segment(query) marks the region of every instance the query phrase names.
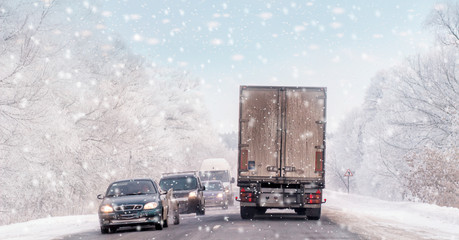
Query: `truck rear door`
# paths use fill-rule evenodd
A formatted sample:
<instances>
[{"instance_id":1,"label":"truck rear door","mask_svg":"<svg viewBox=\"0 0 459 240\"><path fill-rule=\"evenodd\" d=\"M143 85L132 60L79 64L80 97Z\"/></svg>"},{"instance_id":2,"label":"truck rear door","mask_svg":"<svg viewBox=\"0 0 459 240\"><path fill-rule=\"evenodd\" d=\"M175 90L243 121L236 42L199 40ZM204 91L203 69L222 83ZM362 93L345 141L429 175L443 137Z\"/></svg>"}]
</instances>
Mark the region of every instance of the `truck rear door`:
<instances>
[{"instance_id":1,"label":"truck rear door","mask_svg":"<svg viewBox=\"0 0 459 240\"><path fill-rule=\"evenodd\" d=\"M280 113L280 98L279 94L280 90L275 88L250 88L242 87L240 98L240 143L239 147L240 151L240 161L239 166L240 176L269 177L279 176L277 169L279 167L279 160L280 156L278 152L280 147L280 134L278 130L281 118Z\"/></svg>"},{"instance_id":2,"label":"truck rear door","mask_svg":"<svg viewBox=\"0 0 459 240\"><path fill-rule=\"evenodd\" d=\"M322 176L323 166L323 162L325 115L325 91L320 88L286 88L283 102L285 115L283 130L284 128L282 141L284 152L283 150L282 163L283 167L282 176L289 178L317 178Z\"/></svg>"},{"instance_id":3,"label":"truck rear door","mask_svg":"<svg viewBox=\"0 0 459 240\"><path fill-rule=\"evenodd\" d=\"M239 176L260 178L273 177L284 177L293 179L318 178L323 177L323 160L325 124L325 88L268 87L260 87L242 86L240 96L240 109Z\"/></svg>"}]
</instances>

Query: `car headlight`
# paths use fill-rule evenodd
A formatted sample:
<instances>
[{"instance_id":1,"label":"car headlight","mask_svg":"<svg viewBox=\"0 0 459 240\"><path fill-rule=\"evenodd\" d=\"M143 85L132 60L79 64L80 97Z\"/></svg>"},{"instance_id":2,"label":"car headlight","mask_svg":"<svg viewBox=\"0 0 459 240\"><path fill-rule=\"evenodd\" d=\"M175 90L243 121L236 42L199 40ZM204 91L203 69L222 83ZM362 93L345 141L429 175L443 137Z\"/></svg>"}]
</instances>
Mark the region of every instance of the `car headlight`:
<instances>
[{"instance_id":1,"label":"car headlight","mask_svg":"<svg viewBox=\"0 0 459 240\"><path fill-rule=\"evenodd\" d=\"M103 205L102 207L101 205L100 211L103 213L108 213L113 212L113 208L109 205Z\"/></svg>"},{"instance_id":2,"label":"car headlight","mask_svg":"<svg viewBox=\"0 0 459 240\"><path fill-rule=\"evenodd\" d=\"M197 193L195 192L190 192L189 195L190 199L191 198L197 197Z\"/></svg>"},{"instance_id":3,"label":"car headlight","mask_svg":"<svg viewBox=\"0 0 459 240\"><path fill-rule=\"evenodd\" d=\"M144 209L156 209L154 208L158 207L158 203L156 202L150 202L144 205Z\"/></svg>"},{"instance_id":4,"label":"car headlight","mask_svg":"<svg viewBox=\"0 0 459 240\"><path fill-rule=\"evenodd\" d=\"M222 193L218 193L217 198L223 198L223 194Z\"/></svg>"}]
</instances>

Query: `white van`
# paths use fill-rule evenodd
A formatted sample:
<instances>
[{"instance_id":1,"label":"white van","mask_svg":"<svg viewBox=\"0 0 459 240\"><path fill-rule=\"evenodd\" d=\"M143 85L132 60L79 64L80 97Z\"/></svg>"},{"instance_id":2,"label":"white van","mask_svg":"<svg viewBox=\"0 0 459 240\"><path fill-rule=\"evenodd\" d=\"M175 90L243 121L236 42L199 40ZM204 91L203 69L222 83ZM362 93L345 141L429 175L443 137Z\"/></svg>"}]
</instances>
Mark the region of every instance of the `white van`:
<instances>
[{"instance_id":1,"label":"white van","mask_svg":"<svg viewBox=\"0 0 459 240\"><path fill-rule=\"evenodd\" d=\"M223 158L212 158L210 159L206 159L202 162L199 174L202 181L219 180L222 182L226 192L227 200L228 205L234 205L233 190L233 186L232 186L235 181L234 177L231 177L231 168L228 162Z\"/></svg>"}]
</instances>

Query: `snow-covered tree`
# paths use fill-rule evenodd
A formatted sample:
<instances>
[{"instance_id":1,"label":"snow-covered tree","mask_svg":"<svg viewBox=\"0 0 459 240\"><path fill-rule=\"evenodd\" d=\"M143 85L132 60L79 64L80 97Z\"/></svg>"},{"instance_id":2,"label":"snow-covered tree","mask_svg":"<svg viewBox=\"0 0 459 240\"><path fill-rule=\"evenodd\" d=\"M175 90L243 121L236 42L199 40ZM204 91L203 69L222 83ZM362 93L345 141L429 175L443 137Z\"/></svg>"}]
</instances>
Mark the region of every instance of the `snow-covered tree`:
<instances>
[{"instance_id":1,"label":"snow-covered tree","mask_svg":"<svg viewBox=\"0 0 459 240\"><path fill-rule=\"evenodd\" d=\"M459 206L457 191L459 184L458 128L459 84L458 76L459 48L458 42L459 22L458 14L459 5L437 5L429 19L429 24L436 32L440 43L428 53L410 57L402 64L377 74L369 88L360 114L354 114L343 124L333 140L343 142L335 145L334 154L337 159L332 159L332 165L348 161L349 146L354 146L354 152L360 151L361 161L353 161L357 168L355 177L358 191L363 194L369 194L388 199L408 199L450 206ZM359 142L351 139L362 139ZM353 131L359 129L358 133Z\"/></svg>"},{"instance_id":2,"label":"snow-covered tree","mask_svg":"<svg viewBox=\"0 0 459 240\"><path fill-rule=\"evenodd\" d=\"M177 170L197 170L203 158L228 154L211 127L199 93L199 82L189 74L176 70L146 67L145 60L133 55L116 36L109 36L98 27L101 23L98 18L96 8L87 2L69 1L24 1L0 1L0 181L4 183L0 189L0 210L3 214L0 224L4 224L52 215L95 213L98 203L95 195L103 193L110 182L118 179L147 177L158 178L162 172Z\"/></svg>"}]
</instances>

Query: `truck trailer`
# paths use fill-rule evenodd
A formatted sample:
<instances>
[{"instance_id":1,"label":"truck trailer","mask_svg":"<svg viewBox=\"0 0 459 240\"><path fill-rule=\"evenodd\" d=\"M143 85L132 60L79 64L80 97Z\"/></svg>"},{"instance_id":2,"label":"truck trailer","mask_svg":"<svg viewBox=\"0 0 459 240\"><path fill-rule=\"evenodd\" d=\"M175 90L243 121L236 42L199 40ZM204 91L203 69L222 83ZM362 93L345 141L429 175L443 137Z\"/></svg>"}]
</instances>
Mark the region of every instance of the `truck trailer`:
<instances>
[{"instance_id":1,"label":"truck trailer","mask_svg":"<svg viewBox=\"0 0 459 240\"><path fill-rule=\"evenodd\" d=\"M285 87L263 86L240 86L238 163L238 172L237 185L240 189L240 214L243 219L251 219L257 214L264 214L268 208L287 209L293 209L298 215L303 215L312 220L320 220L322 199L322 191L325 186L325 171L324 167L325 153L326 107L326 87Z\"/></svg>"}]
</instances>

